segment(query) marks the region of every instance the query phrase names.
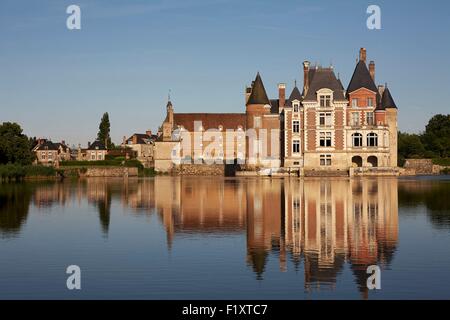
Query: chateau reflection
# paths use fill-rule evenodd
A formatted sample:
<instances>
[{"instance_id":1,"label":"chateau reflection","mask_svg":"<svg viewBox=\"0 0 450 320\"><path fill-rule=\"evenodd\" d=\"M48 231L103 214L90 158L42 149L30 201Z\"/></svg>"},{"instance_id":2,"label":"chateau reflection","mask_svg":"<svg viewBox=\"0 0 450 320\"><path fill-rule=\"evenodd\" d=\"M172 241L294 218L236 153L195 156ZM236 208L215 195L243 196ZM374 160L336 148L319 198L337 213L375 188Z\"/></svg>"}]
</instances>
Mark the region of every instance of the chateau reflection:
<instances>
[{"instance_id":1,"label":"chateau reflection","mask_svg":"<svg viewBox=\"0 0 450 320\"><path fill-rule=\"evenodd\" d=\"M389 266L396 250L398 239L398 208L425 206L433 224L438 227L450 227L448 195L450 184L444 181L409 181L393 179L268 179L238 179L158 176L153 179L92 179L52 183L0 184L0 237L13 237L19 234L29 215L30 208L34 208L38 214L56 206L81 208L86 204L97 211L100 230L104 236L108 236L110 224L115 222L111 210L117 210L118 214L151 216L156 215L165 229L169 248L186 237L224 237L236 235L246 237L247 264L254 272L257 279L262 279L275 260L282 272L293 268L304 275L305 290L310 291L334 288L338 277L348 265L362 296L367 297L366 282L367 278L366 269L369 265Z\"/></svg>"},{"instance_id":2,"label":"chateau reflection","mask_svg":"<svg viewBox=\"0 0 450 320\"><path fill-rule=\"evenodd\" d=\"M397 245L398 235L398 204L396 179L332 180L283 180L279 179L245 180L213 180L194 178L156 178L155 183L155 196L156 206L167 231L169 243L180 233L225 233L246 232L247 242L247 262L253 269L258 279L262 279L268 260L271 255L279 259L280 270L287 271L289 260L299 269L303 258L306 290L334 287L337 277L342 271L345 263L349 263L362 296L367 297L366 281L367 277L366 270L369 265L387 266L391 261Z\"/></svg>"}]
</instances>

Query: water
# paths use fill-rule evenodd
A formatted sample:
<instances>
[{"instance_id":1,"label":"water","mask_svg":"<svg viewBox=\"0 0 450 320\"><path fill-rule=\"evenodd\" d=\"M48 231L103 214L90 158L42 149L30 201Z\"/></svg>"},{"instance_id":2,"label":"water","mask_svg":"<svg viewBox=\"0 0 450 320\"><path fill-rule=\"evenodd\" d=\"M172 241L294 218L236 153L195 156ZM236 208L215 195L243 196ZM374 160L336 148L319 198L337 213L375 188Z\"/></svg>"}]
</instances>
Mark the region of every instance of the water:
<instances>
[{"instance_id":1,"label":"water","mask_svg":"<svg viewBox=\"0 0 450 320\"><path fill-rule=\"evenodd\" d=\"M249 299L450 299L450 180L444 178L312 179L306 180L163 177L151 179L93 179L78 181L0 184L0 299ZM66 286L66 268L70 265L81 266L82 291L69 291ZM368 265L378 265L381 269L381 290L369 291L366 285Z\"/></svg>"}]
</instances>

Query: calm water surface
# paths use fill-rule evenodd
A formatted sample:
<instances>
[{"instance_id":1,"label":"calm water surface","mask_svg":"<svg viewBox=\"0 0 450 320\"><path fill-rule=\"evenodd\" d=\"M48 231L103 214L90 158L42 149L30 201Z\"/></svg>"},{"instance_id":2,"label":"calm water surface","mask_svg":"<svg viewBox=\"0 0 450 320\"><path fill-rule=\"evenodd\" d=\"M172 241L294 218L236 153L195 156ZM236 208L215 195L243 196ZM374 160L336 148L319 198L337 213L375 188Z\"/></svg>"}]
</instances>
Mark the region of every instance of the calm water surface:
<instances>
[{"instance_id":1,"label":"calm water surface","mask_svg":"<svg viewBox=\"0 0 450 320\"><path fill-rule=\"evenodd\" d=\"M132 180L96 179L77 181L0 184L0 299L46 299L51 298L74 299L297 299L450 299L450 180L443 178L321 179L306 180L157 177L153 179ZM82 272L82 291L69 291L66 287L66 268L70 265L80 265ZM366 287L366 267L375 264L382 268L381 291L368 291Z\"/></svg>"}]
</instances>

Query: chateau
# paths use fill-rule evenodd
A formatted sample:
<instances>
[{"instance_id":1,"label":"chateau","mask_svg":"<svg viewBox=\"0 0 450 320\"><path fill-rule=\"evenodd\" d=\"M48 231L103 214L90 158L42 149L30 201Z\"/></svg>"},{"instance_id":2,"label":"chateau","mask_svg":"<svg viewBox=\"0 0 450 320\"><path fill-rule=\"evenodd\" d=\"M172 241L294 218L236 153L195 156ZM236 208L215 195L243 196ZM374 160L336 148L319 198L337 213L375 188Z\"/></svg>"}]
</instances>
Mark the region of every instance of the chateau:
<instances>
[{"instance_id":1,"label":"chateau","mask_svg":"<svg viewBox=\"0 0 450 320\"><path fill-rule=\"evenodd\" d=\"M249 171L269 169L276 171L341 171L348 172L350 168L371 168L372 171L393 169L397 167L397 107L387 86L375 84L375 63L371 60L368 64L366 49L362 48L353 75L346 89L334 72L333 67L326 68L312 65L307 60L303 64L303 85L301 89L295 85L288 97L286 93L286 85L282 83L278 85L278 99L269 99L259 72L251 86L246 88L245 95L246 108L244 113L176 113L170 99L167 105L167 115L161 127L159 139L155 143L155 170L160 171L168 171L183 163L211 164L224 163L239 163L243 169Z\"/></svg>"}]
</instances>

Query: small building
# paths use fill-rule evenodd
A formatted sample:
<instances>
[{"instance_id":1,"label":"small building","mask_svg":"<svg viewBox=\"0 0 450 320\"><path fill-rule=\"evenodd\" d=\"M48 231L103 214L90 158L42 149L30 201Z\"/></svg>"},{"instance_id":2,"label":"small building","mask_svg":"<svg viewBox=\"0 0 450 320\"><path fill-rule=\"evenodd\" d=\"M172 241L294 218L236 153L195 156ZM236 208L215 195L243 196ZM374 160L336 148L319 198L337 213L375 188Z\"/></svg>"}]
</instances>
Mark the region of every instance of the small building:
<instances>
[{"instance_id":1,"label":"small building","mask_svg":"<svg viewBox=\"0 0 450 320\"><path fill-rule=\"evenodd\" d=\"M88 143L88 148L84 151L84 155L83 156L83 151L80 147L81 154L80 158L83 160L92 161L100 161L105 160L108 151L104 144L98 140L96 140L93 144Z\"/></svg>"},{"instance_id":2,"label":"small building","mask_svg":"<svg viewBox=\"0 0 450 320\"><path fill-rule=\"evenodd\" d=\"M45 139L39 139L36 145L33 150L36 156L35 164L38 164L48 166L58 166L60 161L65 161L70 160L70 156L71 152L69 147L65 143L63 140L61 143L53 143L52 141Z\"/></svg>"},{"instance_id":3,"label":"small building","mask_svg":"<svg viewBox=\"0 0 450 320\"><path fill-rule=\"evenodd\" d=\"M148 131L144 134L139 133L135 133L127 139L125 137L122 147L125 148L129 148L133 150L136 154L137 159L146 167L153 167L154 161L154 144L158 136L153 135L151 131Z\"/></svg>"}]
</instances>

